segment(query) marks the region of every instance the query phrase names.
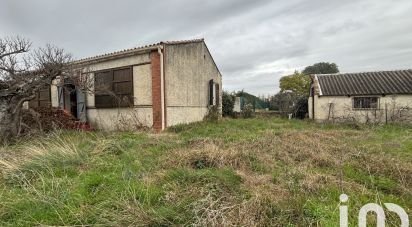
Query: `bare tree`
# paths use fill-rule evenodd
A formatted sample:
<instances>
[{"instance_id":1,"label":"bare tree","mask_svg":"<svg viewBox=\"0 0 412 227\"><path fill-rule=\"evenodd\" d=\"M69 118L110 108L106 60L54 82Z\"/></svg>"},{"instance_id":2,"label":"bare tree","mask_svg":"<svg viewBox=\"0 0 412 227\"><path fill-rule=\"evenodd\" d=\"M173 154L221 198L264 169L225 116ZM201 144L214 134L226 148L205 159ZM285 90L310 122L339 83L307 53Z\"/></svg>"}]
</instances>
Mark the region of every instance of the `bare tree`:
<instances>
[{"instance_id":1,"label":"bare tree","mask_svg":"<svg viewBox=\"0 0 412 227\"><path fill-rule=\"evenodd\" d=\"M25 39L18 37L11 38L0 38L0 142L3 143L18 135L21 121L21 115L23 103L30 100L34 99L38 91L46 86L50 85L53 79L58 76L64 75L69 72L69 63L72 57L62 49L49 45L43 48L39 48L31 51L31 42Z\"/></svg>"}]
</instances>

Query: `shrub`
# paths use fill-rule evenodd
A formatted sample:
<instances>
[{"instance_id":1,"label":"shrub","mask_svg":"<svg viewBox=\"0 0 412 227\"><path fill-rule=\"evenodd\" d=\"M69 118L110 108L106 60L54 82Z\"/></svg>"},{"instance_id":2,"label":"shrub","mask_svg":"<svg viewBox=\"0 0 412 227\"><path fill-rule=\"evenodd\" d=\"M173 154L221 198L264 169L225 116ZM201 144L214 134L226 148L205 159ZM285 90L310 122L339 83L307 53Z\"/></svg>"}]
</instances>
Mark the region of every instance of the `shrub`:
<instances>
[{"instance_id":1,"label":"shrub","mask_svg":"<svg viewBox=\"0 0 412 227\"><path fill-rule=\"evenodd\" d=\"M254 113L252 104L246 104L246 106L245 104L241 113L242 117L245 118L252 118Z\"/></svg>"},{"instance_id":2,"label":"shrub","mask_svg":"<svg viewBox=\"0 0 412 227\"><path fill-rule=\"evenodd\" d=\"M56 108L36 108L35 110L31 109L23 111L22 118L22 125L21 134L28 134L39 131L48 132L52 131L56 129L74 129L77 127L76 123L76 119L71 115L60 109Z\"/></svg>"},{"instance_id":3,"label":"shrub","mask_svg":"<svg viewBox=\"0 0 412 227\"><path fill-rule=\"evenodd\" d=\"M234 115L233 109L234 107L234 97L233 95L228 93L229 92L224 91L223 93L222 100L222 112L223 116L228 116L233 117Z\"/></svg>"}]
</instances>

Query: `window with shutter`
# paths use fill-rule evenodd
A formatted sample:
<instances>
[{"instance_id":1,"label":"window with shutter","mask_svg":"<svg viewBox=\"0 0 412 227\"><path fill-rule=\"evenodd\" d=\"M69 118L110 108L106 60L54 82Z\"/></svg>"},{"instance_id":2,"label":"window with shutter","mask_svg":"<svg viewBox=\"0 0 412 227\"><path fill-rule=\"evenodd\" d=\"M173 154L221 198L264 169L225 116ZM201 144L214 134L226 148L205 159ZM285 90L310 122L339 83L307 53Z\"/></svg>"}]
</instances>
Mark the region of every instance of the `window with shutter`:
<instances>
[{"instance_id":1,"label":"window with shutter","mask_svg":"<svg viewBox=\"0 0 412 227\"><path fill-rule=\"evenodd\" d=\"M130 68L125 68L127 69L122 69L116 70L114 71L113 90L113 91L116 96L116 101L118 105L118 106L125 107L132 106L133 104L133 90L132 73L132 69Z\"/></svg>"},{"instance_id":2,"label":"window with shutter","mask_svg":"<svg viewBox=\"0 0 412 227\"><path fill-rule=\"evenodd\" d=\"M209 104L210 106L214 105L214 83L213 79L209 81Z\"/></svg>"},{"instance_id":3,"label":"window with shutter","mask_svg":"<svg viewBox=\"0 0 412 227\"><path fill-rule=\"evenodd\" d=\"M29 102L29 107L32 108L40 108L38 107L50 108L51 106L51 86L49 85L48 84L45 88L41 89L36 93L36 97L30 101Z\"/></svg>"},{"instance_id":4,"label":"window with shutter","mask_svg":"<svg viewBox=\"0 0 412 227\"><path fill-rule=\"evenodd\" d=\"M126 107L133 106L133 80L132 67L128 67L126 68L112 69L96 73L95 76L95 108L107 108Z\"/></svg>"},{"instance_id":5,"label":"window with shutter","mask_svg":"<svg viewBox=\"0 0 412 227\"><path fill-rule=\"evenodd\" d=\"M220 91L219 84L214 82L213 79L209 81L209 98L208 102L209 106L217 105L218 107L220 104L220 99L219 101L220 95Z\"/></svg>"},{"instance_id":6,"label":"window with shutter","mask_svg":"<svg viewBox=\"0 0 412 227\"><path fill-rule=\"evenodd\" d=\"M219 106L220 105L219 101L220 103L219 97L220 97L219 93L220 94L219 88L219 84L216 83L215 86L215 102L216 106Z\"/></svg>"}]
</instances>

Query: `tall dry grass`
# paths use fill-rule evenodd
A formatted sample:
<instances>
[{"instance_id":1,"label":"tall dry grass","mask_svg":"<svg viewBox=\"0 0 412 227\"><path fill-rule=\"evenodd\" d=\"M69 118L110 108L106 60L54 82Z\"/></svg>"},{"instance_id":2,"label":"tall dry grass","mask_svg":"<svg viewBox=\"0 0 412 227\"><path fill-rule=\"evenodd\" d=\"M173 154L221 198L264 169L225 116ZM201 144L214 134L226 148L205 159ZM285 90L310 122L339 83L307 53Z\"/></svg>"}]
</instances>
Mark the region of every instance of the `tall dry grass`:
<instances>
[{"instance_id":1,"label":"tall dry grass","mask_svg":"<svg viewBox=\"0 0 412 227\"><path fill-rule=\"evenodd\" d=\"M163 162L164 168L172 168L176 167L196 169L211 168L232 168L242 179L242 187L250 193L250 197L239 200L230 200L224 195L216 197L201 191L195 192L202 194L194 206L195 216L194 224L198 226L265 226L288 222L314 225L318 225L319 221L304 216L305 212L299 209L303 209L305 202L304 196L316 195L332 187L338 188L343 191L356 191L361 194L369 190L373 193L383 193L372 187L370 183L352 179L345 176L345 166L353 166L362 170L369 170L369 176L379 175L393 179L399 184L399 195L409 194L411 196L410 186L412 182L410 178L412 169L412 164L397 160L395 165L386 165L394 159L389 155L382 153L378 155L373 147L360 147L352 144L351 141L359 141L365 138L365 131L341 130L313 131L307 130L280 132L267 131L260 137L252 141L247 141L230 144L224 144L220 139L198 139L190 141L187 147L176 149ZM285 220L277 220L276 216L283 217L290 217ZM281 211L288 207L292 209L290 213Z\"/></svg>"},{"instance_id":2,"label":"tall dry grass","mask_svg":"<svg viewBox=\"0 0 412 227\"><path fill-rule=\"evenodd\" d=\"M15 146L3 147L2 151L2 157L0 160L0 165L2 168L2 172L8 172L17 171L23 169L26 164L37 164L50 162L60 160L70 160L74 158L80 158L81 154L77 147L79 143L79 136L74 136L62 135L62 133L56 131L45 138L30 140L32 141L27 141L22 144Z\"/></svg>"},{"instance_id":3,"label":"tall dry grass","mask_svg":"<svg viewBox=\"0 0 412 227\"><path fill-rule=\"evenodd\" d=\"M383 145L370 143L371 132L367 130L334 129L316 130L304 129L271 130L260 131L246 140L235 140L231 142L217 137L194 136L189 139L180 137L176 134L150 135L143 140L135 143L135 137L125 134L112 137L93 135L84 136L65 134L55 134L37 141L27 142L16 147L4 147L7 154L19 151L16 155L3 155L0 159L1 171L7 182L31 195L29 199L48 204L59 218L61 224L79 223L83 225L89 225L89 215L100 220L93 223L104 223L111 226L187 225L200 226L284 226L290 224L301 226L322 226L322 215L331 215L337 207L327 207L332 204L338 204L336 193L344 192L379 199L383 195L388 195L398 198L412 198L412 163L390 154ZM114 182L110 187L117 192L94 205L81 201L81 208L60 200L70 189L64 188L73 184L66 177L56 176L58 168L64 162L75 162L81 164L87 159L93 159L96 167L111 166L116 173L114 180L107 176L112 173L102 173L106 178L100 179L100 172L89 174L98 179L97 187L104 187ZM0 205L0 215L15 203L7 200ZM130 178L124 179L124 171L132 171ZM86 168L76 174L87 174L92 171ZM323 200L314 207L310 207L314 200ZM324 214L321 206L329 208L328 214ZM82 148L84 141L89 140L87 149ZM33 185L32 176L37 179L37 185ZM76 178L78 183L83 184L82 178ZM101 163L108 160L116 163ZM145 160L151 163L145 165ZM91 209L93 214L87 213Z\"/></svg>"}]
</instances>

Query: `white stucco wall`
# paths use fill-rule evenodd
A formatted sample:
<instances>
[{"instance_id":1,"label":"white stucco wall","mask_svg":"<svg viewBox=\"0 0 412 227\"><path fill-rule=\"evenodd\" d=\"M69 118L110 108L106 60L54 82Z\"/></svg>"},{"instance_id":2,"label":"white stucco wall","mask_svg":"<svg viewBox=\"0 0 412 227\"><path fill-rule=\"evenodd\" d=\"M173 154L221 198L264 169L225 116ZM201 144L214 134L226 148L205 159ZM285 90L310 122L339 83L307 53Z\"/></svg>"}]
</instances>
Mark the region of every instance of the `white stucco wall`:
<instances>
[{"instance_id":1,"label":"white stucco wall","mask_svg":"<svg viewBox=\"0 0 412 227\"><path fill-rule=\"evenodd\" d=\"M133 76L134 108L95 108L95 98L93 93L89 92L86 97L87 109L87 120L94 128L105 130L132 130L142 126L151 127L153 123L152 98L152 86L150 58L149 53L142 54L133 56L104 62L91 65L85 70L90 72L128 66L133 66ZM94 73L89 73L88 77L90 81L94 81Z\"/></svg>"},{"instance_id":2,"label":"white stucco wall","mask_svg":"<svg viewBox=\"0 0 412 227\"><path fill-rule=\"evenodd\" d=\"M213 61L212 57L209 53L206 46L202 41L198 43L194 43L174 45L166 45L165 74L166 101L167 111L166 117L167 121L165 125L170 126L183 123L188 123L202 120L206 114L208 109L209 91L209 80L213 79L215 83L219 84L220 95L219 96L220 110L222 101L222 78Z\"/></svg>"},{"instance_id":3,"label":"white stucco wall","mask_svg":"<svg viewBox=\"0 0 412 227\"><path fill-rule=\"evenodd\" d=\"M343 121L352 119L361 122L386 122L386 114L389 121L396 120L412 121L412 95L388 95L386 96L379 96L379 107L375 110L356 110L352 108L353 97L341 96L315 96L315 120L320 121L334 120L335 121ZM312 111L312 98L308 98L309 112L309 117L313 120ZM409 107L409 110L406 110L405 107Z\"/></svg>"}]
</instances>

